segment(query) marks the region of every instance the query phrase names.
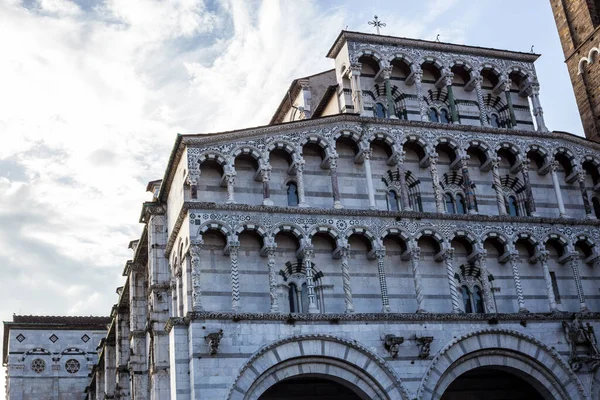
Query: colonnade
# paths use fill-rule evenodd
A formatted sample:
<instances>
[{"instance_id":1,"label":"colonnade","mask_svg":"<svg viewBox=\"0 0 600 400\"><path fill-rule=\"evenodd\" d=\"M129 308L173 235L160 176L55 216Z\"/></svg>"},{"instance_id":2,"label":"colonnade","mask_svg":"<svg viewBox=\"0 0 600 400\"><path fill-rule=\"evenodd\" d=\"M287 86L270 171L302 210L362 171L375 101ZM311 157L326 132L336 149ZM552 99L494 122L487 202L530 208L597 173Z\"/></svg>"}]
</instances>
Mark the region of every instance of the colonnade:
<instances>
[{"instance_id":1,"label":"colonnade","mask_svg":"<svg viewBox=\"0 0 600 400\"><path fill-rule=\"evenodd\" d=\"M429 312L424 294L424 286L421 268L421 250L416 239L407 239L406 249L400 258L410 261L414 285L417 313ZM466 259L481 271L479 278L482 288L486 313L496 313L496 306L490 280L490 274L486 264L488 256L482 242L475 244L474 250ZM353 298L349 257L350 247L347 240L337 238L337 246L331 256L340 260L343 293L346 313L354 313L355 309ZM309 239L301 239L296 255L304 264L308 297L308 313L319 313L316 298L313 266L314 262L314 247ZM231 272L231 312L239 312L242 299L240 293L238 261L238 255L240 243L237 235L229 234L223 253L229 256ZM454 266L455 250L448 241L441 244L441 252L435 255L435 259L442 261L445 268L453 313L462 313ZM269 297L270 301L269 312L281 312L277 294L278 289L275 252L277 246L273 237L266 237L260 253L267 258ZM386 249L380 240L376 239L372 248L367 257L377 262L377 273L381 298L381 313L391 313L385 266ZM519 266L522 258L511 243L506 245L505 252L498 257L499 262L510 266L514 282L518 310L521 314L528 312L521 282ZM192 302L192 311L203 311L202 292L200 281L200 255L204 243L201 238L190 244L189 255L191 264ZM558 309L548 265L549 254L544 245L538 244L533 259L541 265L544 279L549 310L555 313ZM559 263L570 265L581 311L588 311L579 271L580 258L579 253L568 247L566 253L559 258ZM175 279L182 280L179 274Z\"/></svg>"}]
</instances>

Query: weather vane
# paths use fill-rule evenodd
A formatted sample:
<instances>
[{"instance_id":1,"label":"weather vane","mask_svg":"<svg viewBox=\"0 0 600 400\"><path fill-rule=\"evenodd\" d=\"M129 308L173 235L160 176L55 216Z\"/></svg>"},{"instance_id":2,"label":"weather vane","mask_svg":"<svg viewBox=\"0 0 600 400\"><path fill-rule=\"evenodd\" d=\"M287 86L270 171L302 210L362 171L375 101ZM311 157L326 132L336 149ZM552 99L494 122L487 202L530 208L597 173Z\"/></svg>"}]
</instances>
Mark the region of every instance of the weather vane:
<instances>
[{"instance_id":1,"label":"weather vane","mask_svg":"<svg viewBox=\"0 0 600 400\"><path fill-rule=\"evenodd\" d=\"M368 21L369 26L370 25L373 25L376 29L377 30L377 34L380 35L380 28L386 27L386 24L378 20L378 16L376 14L373 21Z\"/></svg>"}]
</instances>

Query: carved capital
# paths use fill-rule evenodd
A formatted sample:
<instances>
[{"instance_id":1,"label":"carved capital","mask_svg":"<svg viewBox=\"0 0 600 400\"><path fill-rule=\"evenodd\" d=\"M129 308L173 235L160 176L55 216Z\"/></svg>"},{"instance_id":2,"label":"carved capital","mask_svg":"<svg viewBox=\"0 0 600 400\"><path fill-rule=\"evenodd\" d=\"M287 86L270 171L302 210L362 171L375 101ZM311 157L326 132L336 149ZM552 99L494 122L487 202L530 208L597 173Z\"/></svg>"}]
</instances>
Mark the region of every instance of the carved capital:
<instances>
[{"instance_id":1,"label":"carved capital","mask_svg":"<svg viewBox=\"0 0 600 400\"><path fill-rule=\"evenodd\" d=\"M398 354L399 350L399 346L404 342L404 337L400 337L392 334L386 334L383 340L385 349L389 352L392 358L396 358Z\"/></svg>"},{"instance_id":2,"label":"carved capital","mask_svg":"<svg viewBox=\"0 0 600 400\"><path fill-rule=\"evenodd\" d=\"M416 337L415 339L419 347L419 358L426 359L430 354L430 346L434 339L432 336L427 336L423 337Z\"/></svg>"},{"instance_id":3,"label":"carved capital","mask_svg":"<svg viewBox=\"0 0 600 400\"><path fill-rule=\"evenodd\" d=\"M223 331L222 329L217 332L211 333L204 337L208 345L209 349L209 354L214 355L218 352L219 345L221 340L223 336Z\"/></svg>"}]
</instances>

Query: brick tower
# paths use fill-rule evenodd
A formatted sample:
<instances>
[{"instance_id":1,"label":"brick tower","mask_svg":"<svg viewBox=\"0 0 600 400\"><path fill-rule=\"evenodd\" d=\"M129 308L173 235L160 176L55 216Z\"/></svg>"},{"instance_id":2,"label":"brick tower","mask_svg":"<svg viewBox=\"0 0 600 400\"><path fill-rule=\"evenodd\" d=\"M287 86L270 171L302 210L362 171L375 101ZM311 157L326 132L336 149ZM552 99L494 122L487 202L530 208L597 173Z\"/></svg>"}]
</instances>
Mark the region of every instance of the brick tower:
<instances>
[{"instance_id":1,"label":"brick tower","mask_svg":"<svg viewBox=\"0 0 600 400\"><path fill-rule=\"evenodd\" d=\"M600 38L600 0L550 0L557 27L565 56L565 60L573 86L586 137L592 140L600 141L600 77L599 66L595 63L598 53Z\"/></svg>"}]
</instances>

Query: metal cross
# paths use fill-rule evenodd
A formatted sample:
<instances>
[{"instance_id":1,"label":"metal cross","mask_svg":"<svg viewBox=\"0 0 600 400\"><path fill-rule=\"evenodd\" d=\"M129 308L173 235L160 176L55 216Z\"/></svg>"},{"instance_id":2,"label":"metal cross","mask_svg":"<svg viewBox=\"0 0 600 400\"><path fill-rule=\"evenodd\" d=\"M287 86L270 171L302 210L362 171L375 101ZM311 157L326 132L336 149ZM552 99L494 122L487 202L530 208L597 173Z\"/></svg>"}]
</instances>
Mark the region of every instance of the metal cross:
<instances>
[{"instance_id":1,"label":"metal cross","mask_svg":"<svg viewBox=\"0 0 600 400\"><path fill-rule=\"evenodd\" d=\"M379 36L380 32L380 28L384 27L387 25L378 20L378 16L376 14L373 21L368 21L369 26L370 25L372 25L377 29L377 33Z\"/></svg>"}]
</instances>

